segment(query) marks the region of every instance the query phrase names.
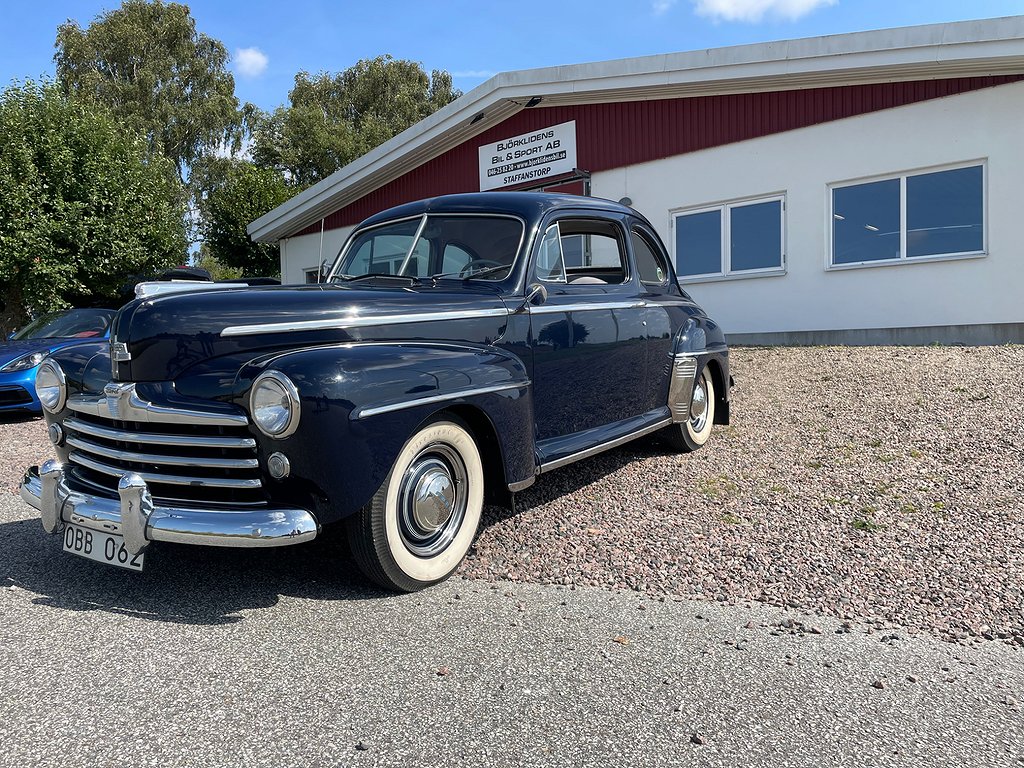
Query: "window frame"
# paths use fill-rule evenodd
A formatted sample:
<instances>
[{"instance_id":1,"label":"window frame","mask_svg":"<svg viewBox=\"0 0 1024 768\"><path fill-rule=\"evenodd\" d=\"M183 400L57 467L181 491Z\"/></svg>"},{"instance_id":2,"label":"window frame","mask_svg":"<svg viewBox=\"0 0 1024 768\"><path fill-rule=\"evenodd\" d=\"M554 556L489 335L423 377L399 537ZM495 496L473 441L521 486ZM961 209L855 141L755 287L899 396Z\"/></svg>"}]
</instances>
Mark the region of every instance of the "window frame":
<instances>
[{"instance_id":1,"label":"window frame","mask_svg":"<svg viewBox=\"0 0 1024 768\"><path fill-rule=\"evenodd\" d=\"M840 271L954 260L983 258L989 256L989 226L988 157L966 161L921 167L880 175L869 176L829 183L826 187L825 252L825 271ZM964 169L980 167L982 172L982 250L909 257L907 246L908 239L907 216L907 179L911 177ZM900 236L900 256L896 258L834 264L835 239L834 216L834 190L893 180L900 180L899 204Z\"/></svg>"},{"instance_id":2,"label":"window frame","mask_svg":"<svg viewBox=\"0 0 1024 768\"><path fill-rule=\"evenodd\" d=\"M622 222L617 219L595 216L592 212L564 211L551 218L539 233L531 260L529 271L532 280L549 285L571 286L577 289L582 287L591 288L597 287L616 288L632 284L634 271L631 256L631 245ZM622 281L598 286L591 284L579 284L575 285L568 279L569 273L561 243L563 236L572 237L576 234L563 235L561 224L567 222L591 222L598 225L608 226L616 234L612 235L596 234L614 239L617 245L624 277ZM552 228L557 228L559 245L561 253L562 271L565 280L553 280L540 277L537 271L537 260L541 243Z\"/></svg>"},{"instance_id":3,"label":"window frame","mask_svg":"<svg viewBox=\"0 0 1024 768\"><path fill-rule=\"evenodd\" d=\"M779 276L787 274L787 192L781 191L752 197L736 198L708 204L670 209L670 226L672 233L672 258L677 280L681 283L697 283ZM731 212L733 208L775 202L780 203L780 265L755 269L733 270L731 262ZM677 230L677 220L682 216L720 211L720 240L721 246L720 259L721 271L692 275L685 275L680 272Z\"/></svg>"}]
</instances>

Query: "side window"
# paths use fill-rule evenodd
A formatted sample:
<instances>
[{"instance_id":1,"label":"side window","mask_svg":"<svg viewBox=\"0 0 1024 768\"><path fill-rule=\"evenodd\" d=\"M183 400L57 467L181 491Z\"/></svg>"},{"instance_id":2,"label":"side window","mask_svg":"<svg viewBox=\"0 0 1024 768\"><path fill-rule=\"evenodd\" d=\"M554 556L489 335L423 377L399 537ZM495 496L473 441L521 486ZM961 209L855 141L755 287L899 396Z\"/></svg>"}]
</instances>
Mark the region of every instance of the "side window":
<instances>
[{"instance_id":1,"label":"side window","mask_svg":"<svg viewBox=\"0 0 1024 768\"><path fill-rule=\"evenodd\" d=\"M536 270L538 278L545 281L587 284L620 284L628 279L627 261L624 257L624 246L619 228L615 222L583 219L562 219L548 229L539 247Z\"/></svg>"},{"instance_id":2,"label":"side window","mask_svg":"<svg viewBox=\"0 0 1024 768\"><path fill-rule=\"evenodd\" d=\"M546 231L539 245L536 266L536 275L539 280L551 282L566 282L566 276L558 224L552 224Z\"/></svg>"},{"instance_id":3,"label":"side window","mask_svg":"<svg viewBox=\"0 0 1024 768\"><path fill-rule=\"evenodd\" d=\"M648 284L662 285L666 282L668 275L668 269L660 250L649 240L647 235L634 229L631 233L632 244L638 273L641 282Z\"/></svg>"}]
</instances>

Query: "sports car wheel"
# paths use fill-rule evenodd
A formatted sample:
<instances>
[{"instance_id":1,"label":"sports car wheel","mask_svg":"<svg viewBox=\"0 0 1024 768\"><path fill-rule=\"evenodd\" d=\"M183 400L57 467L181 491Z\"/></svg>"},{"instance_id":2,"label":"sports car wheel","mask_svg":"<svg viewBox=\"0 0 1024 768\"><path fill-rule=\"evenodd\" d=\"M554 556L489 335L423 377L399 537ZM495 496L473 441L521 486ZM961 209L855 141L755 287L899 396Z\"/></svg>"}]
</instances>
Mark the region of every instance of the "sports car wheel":
<instances>
[{"instance_id":1,"label":"sports car wheel","mask_svg":"<svg viewBox=\"0 0 1024 768\"><path fill-rule=\"evenodd\" d=\"M687 421L667 427L662 434L666 442L674 449L681 452L691 452L700 448L707 442L712 430L715 412L715 394L713 378L709 370L706 366L695 381Z\"/></svg>"},{"instance_id":2,"label":"sports car wheel","mask_svg":"<svg viewBox=\"0 0 1024 768\"><path fill-rule=\"evenodd\" d=\"M484 477L481 457L473 436L465 425L450 416L423 426L403 447L385 481L366 507L348 519L348 535L355 560L367 577L385 588L408 592L415 591L444 580L456 569L470 547L478 527L483 503Z\"/></svg>"}]
</instances>

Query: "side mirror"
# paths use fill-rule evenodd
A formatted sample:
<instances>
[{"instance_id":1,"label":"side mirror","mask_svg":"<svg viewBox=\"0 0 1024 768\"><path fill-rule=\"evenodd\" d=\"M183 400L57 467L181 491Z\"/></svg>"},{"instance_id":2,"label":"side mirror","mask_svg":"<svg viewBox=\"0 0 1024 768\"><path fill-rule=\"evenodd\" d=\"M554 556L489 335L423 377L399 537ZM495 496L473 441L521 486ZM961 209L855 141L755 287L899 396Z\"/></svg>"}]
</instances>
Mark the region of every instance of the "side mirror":
<instances>
[{"instance_id":1,"label":"side mirror","mask_svg":"<svg viewBox=\"0 0 1024 768\"><path fill-rule=\"evenodd\" d=\"M524 309L529 306L539 306L545 303L548 294L546 288L537 282L528 286L525 297L524 303L522 307Z\"/></svg>"},{"instance_id":2,"label":"side mirror","mask_svg":"<svg viewBox=\"0 0 1024 768\"><path fill-rule=\"evenodd\" d=\"M318 278L317 282L321 283L325 282L328 275L330 271L330 266L326 262L326 260L322 260L319 269Z\"/></svg>"}]
</instances>

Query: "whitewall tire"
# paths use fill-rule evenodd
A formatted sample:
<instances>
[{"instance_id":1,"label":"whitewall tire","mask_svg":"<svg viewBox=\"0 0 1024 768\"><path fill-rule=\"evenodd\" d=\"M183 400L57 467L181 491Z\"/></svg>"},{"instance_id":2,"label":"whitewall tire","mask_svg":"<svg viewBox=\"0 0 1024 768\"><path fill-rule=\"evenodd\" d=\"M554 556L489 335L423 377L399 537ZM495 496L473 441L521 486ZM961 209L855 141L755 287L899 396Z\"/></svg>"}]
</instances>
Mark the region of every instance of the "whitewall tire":
<instances>
[{"instance_id":1,"label":"whitewall tire","mask_svg":"<svg viewBox=\"0 0 1024 768\"><path fill-rule=\"evenodd\" d=\"M466 555L478 529L484 499L484 473L480 452L469 429L450 415L429 423L419 429L403 446L383 484L366 507L348 519L349 538L355 560L367 577L386 588L401 591L415 591L444 580L453 573Z\"/></svg>"}]
</instances>

